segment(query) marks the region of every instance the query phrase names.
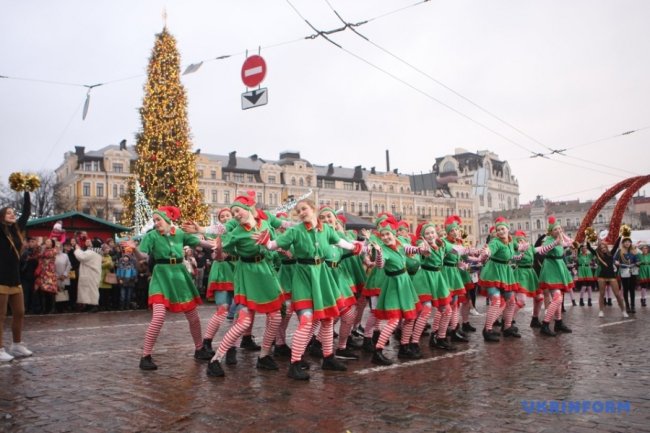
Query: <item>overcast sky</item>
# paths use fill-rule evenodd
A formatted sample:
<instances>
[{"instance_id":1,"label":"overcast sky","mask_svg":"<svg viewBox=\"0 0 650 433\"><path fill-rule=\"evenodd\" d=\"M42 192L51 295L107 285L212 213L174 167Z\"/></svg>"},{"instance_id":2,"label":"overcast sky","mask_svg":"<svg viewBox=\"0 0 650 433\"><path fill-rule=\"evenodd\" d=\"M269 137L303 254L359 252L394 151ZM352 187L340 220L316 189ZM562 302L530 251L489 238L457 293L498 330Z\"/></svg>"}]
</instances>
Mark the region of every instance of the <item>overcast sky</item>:
<instances>
[{"instance_id":1,"label":"overcast sky","mask_svg":"<svg viewBox=\"0 0 650 433\"><path fill-rule=\"evenodd\" d=\"M131 145L140 126L139 114L147 65L156 35L163 27L162 11L166 8L168 30L176 37L183 67L205 60L198 72L181 77L188 95L188 112L194 147L206 153L252 155L275 160L283 150L297 150L311 163L386 168L385 151L390 150L391 166L406 174L430 171L435 158L463 148L473 152L487 148L509 162L520 186L522 204L539 195L555 200L596 198L609 186L629 176L650 173L650 0L510 1L473 0L431 1L415 5L418 0L328 0L348 22L371 21L355 28L371 41L367 42L349 30L329 35L343 50L321 38L302 39L314 32L290 5L320 30L336 29L342 25L325 0L144 1L0 0L0 76L0 94L1 142L0 181L5 183L11 171L53 169L63 162L63 154L81 145L92 151L125 139ZM269 89L269 105L242 111L240 94L246 90L239 76L246 50L255 55L260 45L269 70L262 86ZM87 119L81 120L87 85L106 83L93 89ZM529 158L534 153L548 154L551 149L568 149L564 156L552 155L549 159ZM40 80L78 85L61 85L27 80Z\"/></svg>"}]
</instances>

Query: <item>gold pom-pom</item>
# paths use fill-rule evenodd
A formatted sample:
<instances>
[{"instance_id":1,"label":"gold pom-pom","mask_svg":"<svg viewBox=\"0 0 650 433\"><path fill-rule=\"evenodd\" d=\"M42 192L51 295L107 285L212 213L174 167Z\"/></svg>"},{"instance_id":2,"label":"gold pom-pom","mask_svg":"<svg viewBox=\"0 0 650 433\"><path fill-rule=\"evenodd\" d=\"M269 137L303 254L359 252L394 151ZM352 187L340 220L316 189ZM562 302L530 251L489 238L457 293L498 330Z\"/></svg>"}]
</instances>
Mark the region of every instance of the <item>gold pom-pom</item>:
<instances>
[{"instance_id":1,"label":"gold pom-pom","mask_svg":"<svg viewBox=\"0 0 650 433\"><path fill-rule=\"evenodd\" d=\"M32 192L40 187L41 183L40 179L38 176L34 175L28 175L27 177L26 175L25 186L25 190Z\"/></svg>"},{"instance_id":2,"label":"gold pom-pom","mask_svg":"<svg viewBox=\"0 0 650 433\"><path fill-rule=\"evenodd\" d=\"M598 238L598 236L593 227L588 227L585 231L585 235L588 242L593 243L597 242Z\"/></svg>"},{"instance_id":3,"label":"gold pom-pom","mask_svg":"<svg viewBox=\"0 0 650 433\"><path fill-rule=\"evenodd\" d=\"M631 228L627 225L625 224L621 226L619 233L622 237L630 237L631 235Z\"/></svg>"},{"instance_id":4,"label":"gold pom-pom","mask_svg":"<svg viewBox=\"0 0 650 433\"><path fill-rule=\"evenodd\" d=\"M12 190L19 192L23 191L25 189L25 185L26 179L23 173L15 172L10 174L9 179L9 184Z\"/></svg>"}]
</instances>

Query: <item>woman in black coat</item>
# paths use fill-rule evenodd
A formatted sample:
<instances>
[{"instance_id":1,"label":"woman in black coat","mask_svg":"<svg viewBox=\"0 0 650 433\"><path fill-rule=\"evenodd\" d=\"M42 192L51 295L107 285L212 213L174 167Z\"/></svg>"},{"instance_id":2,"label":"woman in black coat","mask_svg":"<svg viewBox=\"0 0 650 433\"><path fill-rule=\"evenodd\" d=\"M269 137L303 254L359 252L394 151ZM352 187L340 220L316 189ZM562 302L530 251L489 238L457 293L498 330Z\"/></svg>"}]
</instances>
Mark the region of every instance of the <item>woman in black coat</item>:
<instances>
[{"instance_id":1,"label":"woman in black coat","mask_svg":"<svg viewBox=\"0 0 650 433\"><path fill-rule=\"evenodd\" d=\"M24 238L23 235L31 210L30 194L25 190L23 207L21 217L17 218L14 208L4 207L0 209L0 362L9 362L16 356L21 357L31 356L32 352L26 348L21 339L25 311L24 308L23 291L20 278L20 261ZM13 342L7 354L2 343L3 328L8 306L12 309L12 330Z\"/></svg>"}]
</instances>

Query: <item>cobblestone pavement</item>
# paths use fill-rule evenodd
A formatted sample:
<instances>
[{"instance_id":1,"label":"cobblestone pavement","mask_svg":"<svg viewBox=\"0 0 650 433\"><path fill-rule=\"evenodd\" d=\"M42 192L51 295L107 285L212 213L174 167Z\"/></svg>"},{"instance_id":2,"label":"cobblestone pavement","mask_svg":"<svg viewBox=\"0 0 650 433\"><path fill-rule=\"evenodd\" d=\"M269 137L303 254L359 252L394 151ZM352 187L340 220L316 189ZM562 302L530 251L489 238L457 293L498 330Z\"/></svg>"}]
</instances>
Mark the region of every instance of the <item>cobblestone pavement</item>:
<instances>
[{"instance_id":1,"label":"cobblestone pavement","mask_svg":"<svg viewBox=\"0 0 650 433\"><path fill-rule=\"evenodd\" d=\"M605 318L597 318L597 307L569 307L564 319L575 332L554 338L543 337L529 328L530 309L522 311L518 319L523 338L487 344L477 332L468 344L457 343L457 352L430 351L423 338L424 359L376 368L365 353L359 361L347 361L348 372L321 371L319 361L312 358L311 381L296 382L286 377L288 361L279 358L280 372L255 370L256 353L239 350L237 366L226 367L226 377L217 379L206 377L206 363L195 361L187 324L183 316L169 314L153 355L160 369L153 372L140 371L138 365L143 335L150 316L146 311L31 316L27 318L24 340L35 353L34 357L0 365L0 431L5 432L321 432L561 432L650 432L650 375L647 349L650 321L650 309L639 308L637 315L623 321L617 307L607 307ZM599 411L596 405L586 413L541 413L527 404L538 401L584 401L630 402L612 414ZM200 311L203 327L214 310L214 306L201 306ZM261 340L264 319L259 317L253 332ZM394 339L385 354L396 359ZM470 319L480 329L484 316ZM10 333L5 330L5 344L10 341ZM294 330L295 318L288 331Z\"/></svg>"}]
</instances>

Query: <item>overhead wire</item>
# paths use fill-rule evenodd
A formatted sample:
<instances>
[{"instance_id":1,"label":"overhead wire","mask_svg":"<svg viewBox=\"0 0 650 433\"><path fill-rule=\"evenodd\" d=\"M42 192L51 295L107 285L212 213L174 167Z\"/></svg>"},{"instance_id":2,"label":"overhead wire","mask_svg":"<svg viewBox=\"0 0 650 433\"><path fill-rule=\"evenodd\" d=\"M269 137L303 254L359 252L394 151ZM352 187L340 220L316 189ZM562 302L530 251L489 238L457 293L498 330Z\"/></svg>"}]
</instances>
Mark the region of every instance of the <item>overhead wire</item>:
<instances>
[{"instance_id":1,"label":"overhead wire","mask_svg":"<svg viewBox=\"0 0 650 433\"><path fill-rule=\"evenodd\" d=\"M494 129L475 119L439 99L405 80L349 50L344 47L340 44L331 40L327 35L320 31L311 24L289 0L285 0L302 20L319 35L329 42L349 55L366 64L417 92L439 104L462 117L501 138L513 144L529 153L535 153L530 149L518 142L502 134Z\"/></svg>"},{"instance_id":2,"label":"overhead wire","mask_svg":"<svg viewBox=\"0 0 650 433\"><path fill-rule=\"evenodd\" d=\"M351 31L381 51L395 59L449 91L480 110L486 114L502 123L532 141L548 150L548 153L536 152L523 146L518 146L532 153L528 158L543 158L555 161L560 161L549 157L552 155L559 155L578 160L586 163L632 174L639 174L629 170L622 169L576 157L569 156L564 153L572 148L558 149L554 149L528 134L524 131L511 123L470 99L411 63L381 46L366 36L358 31L338 13L329 0L324 0L325 2L342 23L346 24ZM638 129L629 131L615 136L627 135L645 128L650 128L650 126ZM301 18L308 22L297 10L293 5L291 5ZM568 164L575 166L575 164Z\"/></svg>"}]
</instances>

